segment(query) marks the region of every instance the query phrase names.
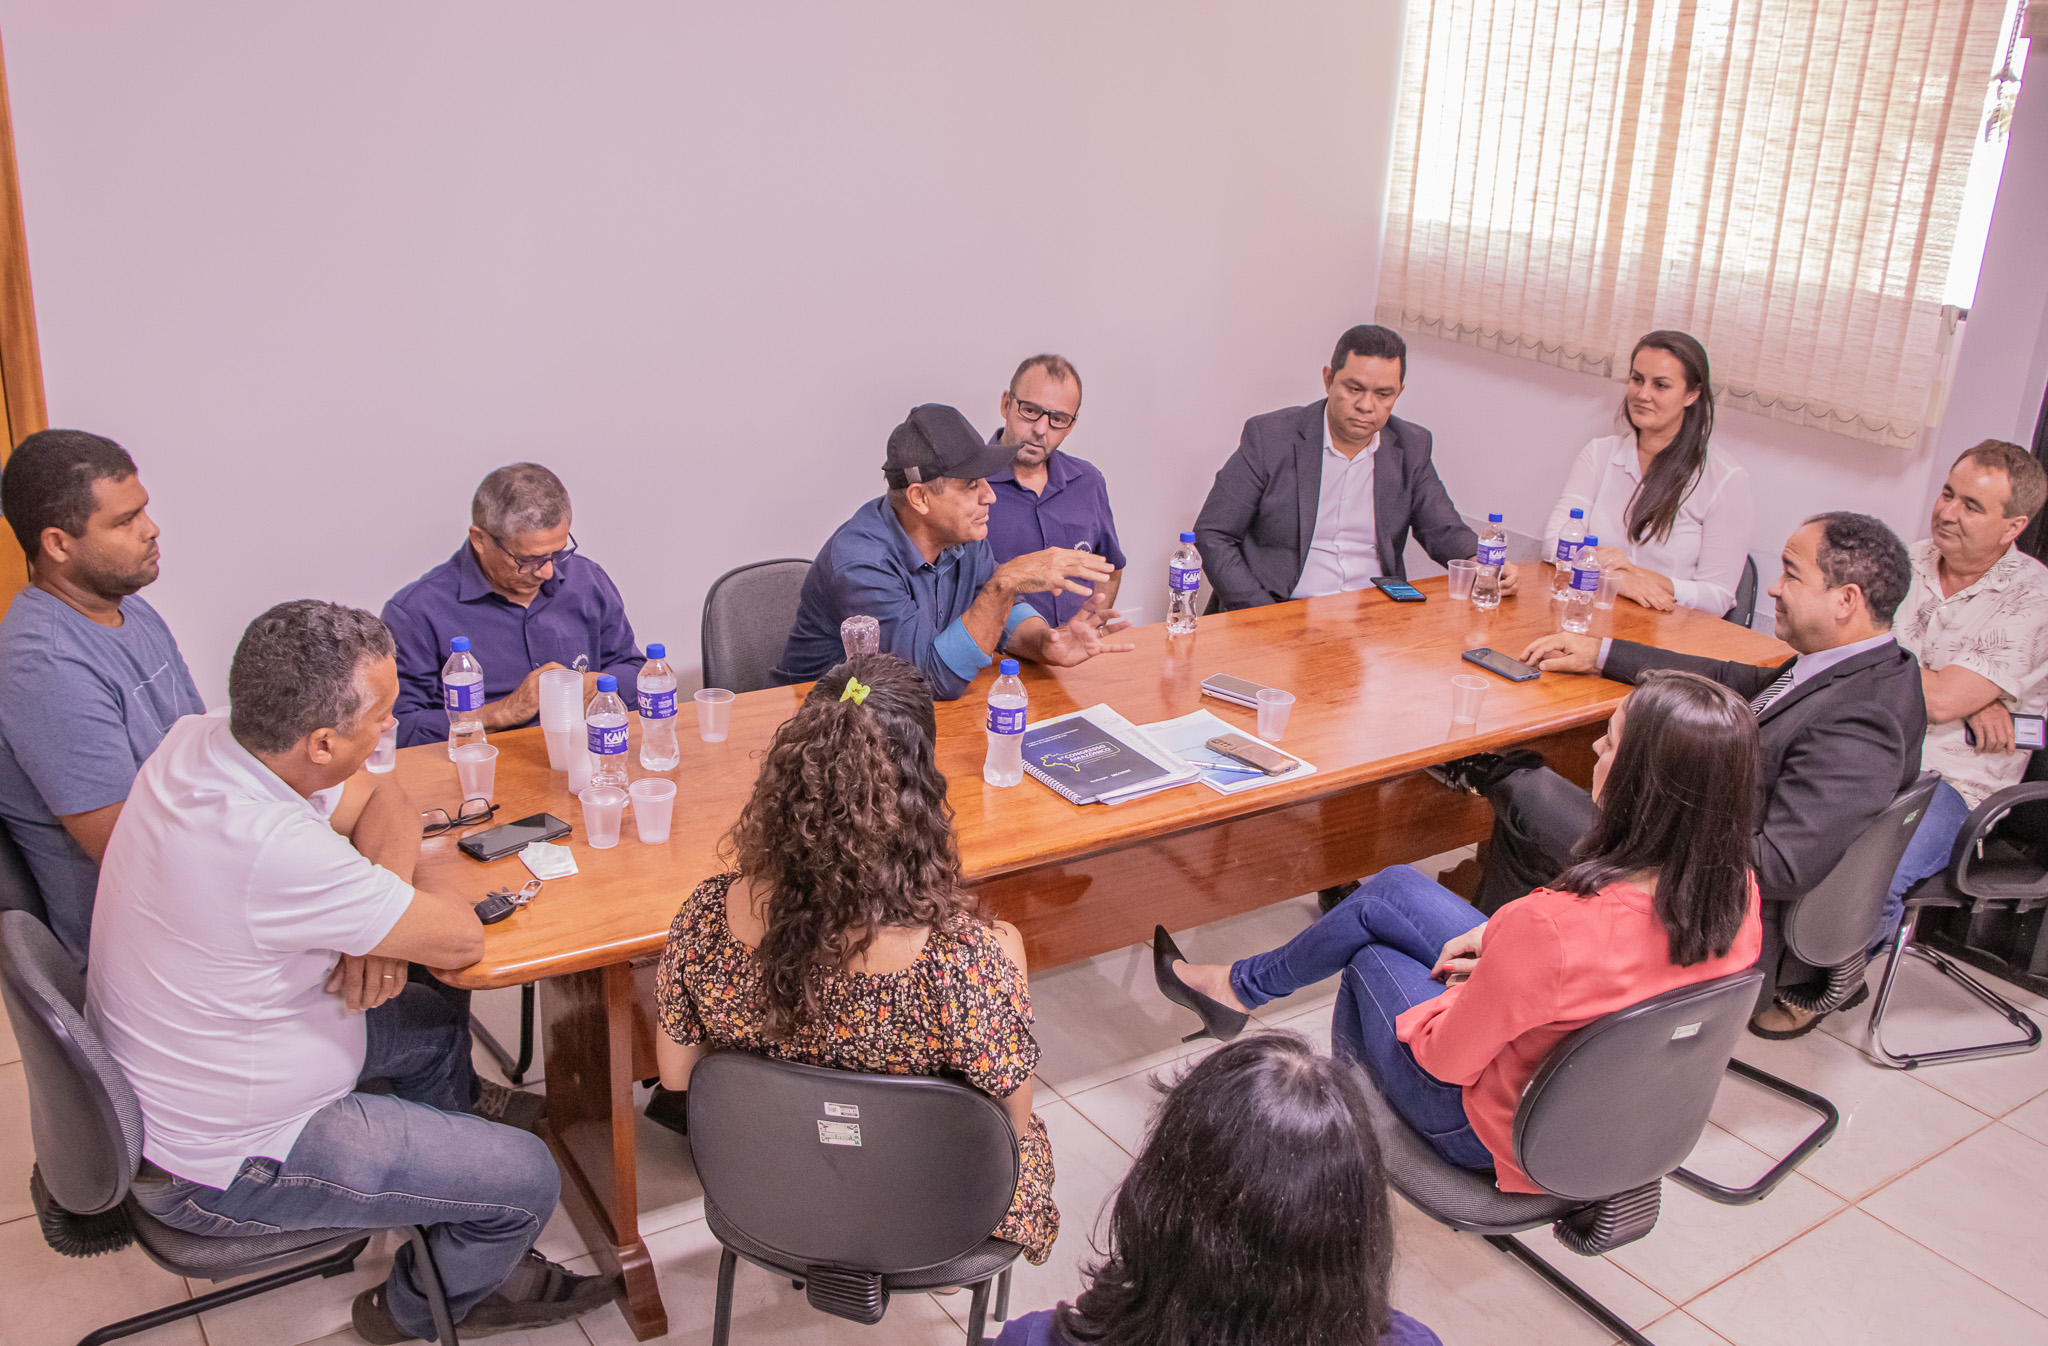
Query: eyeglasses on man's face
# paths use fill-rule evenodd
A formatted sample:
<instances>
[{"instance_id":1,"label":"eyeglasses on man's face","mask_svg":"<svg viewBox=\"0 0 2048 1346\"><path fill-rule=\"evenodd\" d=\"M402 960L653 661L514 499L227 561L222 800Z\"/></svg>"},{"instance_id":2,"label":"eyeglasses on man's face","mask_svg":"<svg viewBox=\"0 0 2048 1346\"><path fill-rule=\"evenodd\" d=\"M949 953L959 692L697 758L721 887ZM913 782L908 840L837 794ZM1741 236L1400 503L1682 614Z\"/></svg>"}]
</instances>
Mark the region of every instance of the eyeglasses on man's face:
<instances>
[{"instance_id":1,"label":"eyeglasses on man's face","mask_svg":"<svg viewBox=\"0 0 2048 1346\"><path fill-rule=\"evenodd\" d=\"M1077 414L1047 409L1037 404L1012 396L1012 405L1017 414L1027 421L1035 422L1043 418L1053 430L1065 430L1074 423Z\"/></svg>"},{"instance_id":2,"label":"eyeglasses on man's face","mask_svg":"<svg viewBox=\"0 0 2048 1346\"><path fill-rule=\"evenodd\" d=\"M512 552L503 541L494 535L487 534L502 553L513 562L518 573L522 575L536 575L542 568L552 565L557 566L577 551L578 544L571 532L566 548L538 556L525 556Z\"/></svg>"}]
</instances>

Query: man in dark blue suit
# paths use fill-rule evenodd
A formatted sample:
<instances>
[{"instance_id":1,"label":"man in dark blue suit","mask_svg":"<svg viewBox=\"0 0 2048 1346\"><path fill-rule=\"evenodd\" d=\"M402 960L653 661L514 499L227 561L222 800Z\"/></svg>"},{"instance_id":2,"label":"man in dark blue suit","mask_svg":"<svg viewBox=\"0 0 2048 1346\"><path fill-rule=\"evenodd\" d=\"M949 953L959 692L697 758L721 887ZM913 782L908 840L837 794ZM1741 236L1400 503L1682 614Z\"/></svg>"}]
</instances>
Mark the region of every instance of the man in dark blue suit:
<instances>
[{"instance_id":1,"label":"man in dark blue suit","mask_svg":"<svg viewBox=\"0 0 2048 1346\"><path fill-rule=\"evenodd\" d=\"M1229 610L1365 588L1376 575L1405 580L1404 552L1410 532L1438 564L1476 555L1477 537L1461 518L1433 466L1430 431L1391 415L1405 382L1406 350L1401 336L1384 326L1357 326L1343 334L1323 375L1327 399L1254 417L1246 423L1239 447L1219 472L1194 528L1204 564L1221 608ZM1519 575L1510 564L1501 574L1502 592L1513 593Z\"/></svg>"}]
</instances>

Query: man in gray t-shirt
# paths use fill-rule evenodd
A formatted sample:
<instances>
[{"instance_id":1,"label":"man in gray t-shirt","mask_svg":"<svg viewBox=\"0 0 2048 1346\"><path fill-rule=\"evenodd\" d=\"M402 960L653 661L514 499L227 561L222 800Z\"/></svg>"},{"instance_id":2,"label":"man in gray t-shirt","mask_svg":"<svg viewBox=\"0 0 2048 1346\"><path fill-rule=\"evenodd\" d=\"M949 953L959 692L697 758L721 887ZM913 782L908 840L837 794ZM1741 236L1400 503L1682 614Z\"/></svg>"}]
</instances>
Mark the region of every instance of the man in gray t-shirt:
<instances>
[{"instance_id":1,"label":"man in gray t-shirt","mask_svg":"<svg viewBox=\"0 0 2048 1346\"><path fill-rule=\"evenodd\" d=\"M0 624L0 816L31 867L56 937L83 969L100 860L137 771L179 717L205 709L168 626L135 592L158 578L158 528L147 515L148 496L127 453L111 440L72 429L32 434L16 448L0 474L0 508L28 556L31 586L17 595Z\"/></svg>"}]
</instances>

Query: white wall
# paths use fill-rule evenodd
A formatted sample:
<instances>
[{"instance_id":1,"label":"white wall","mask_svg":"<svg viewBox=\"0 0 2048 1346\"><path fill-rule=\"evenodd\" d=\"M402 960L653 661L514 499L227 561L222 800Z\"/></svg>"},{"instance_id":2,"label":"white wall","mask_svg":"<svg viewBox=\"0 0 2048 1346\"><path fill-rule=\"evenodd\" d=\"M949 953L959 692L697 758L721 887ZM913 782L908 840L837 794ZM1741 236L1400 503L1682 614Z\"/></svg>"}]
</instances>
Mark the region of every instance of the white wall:
<instances>
[{"instance_id":1,"label":"white wall","mask_svg":"<svg viewBox=\"0 0 2048 1346\"><path fill-rule=\"evenodd\" d=\"M814 549L879 483L886 433L916 401L955 401L986 431L1013 364L1048 347L1079 363L1089 395L1070 447L1107 471L1132 567L1125 594L1158 620L1165 558L1249 414L1319 396L1317 373L1337 332L1370 313L1399 51L1399 5L1330 1L970 4L925 0L739 5L458 0L311 4L0 2L51 417L117 437L137 456L163 532L164 577L147 595L168 617L209 700L222 700L226 662L245 621L276 600L315 595L372 607L457 546L476 479L518 457L550 463L571 487L579 541L620 581L638 632L695 665L701 594L730 565Z\"/></svg>"}]
</instances>

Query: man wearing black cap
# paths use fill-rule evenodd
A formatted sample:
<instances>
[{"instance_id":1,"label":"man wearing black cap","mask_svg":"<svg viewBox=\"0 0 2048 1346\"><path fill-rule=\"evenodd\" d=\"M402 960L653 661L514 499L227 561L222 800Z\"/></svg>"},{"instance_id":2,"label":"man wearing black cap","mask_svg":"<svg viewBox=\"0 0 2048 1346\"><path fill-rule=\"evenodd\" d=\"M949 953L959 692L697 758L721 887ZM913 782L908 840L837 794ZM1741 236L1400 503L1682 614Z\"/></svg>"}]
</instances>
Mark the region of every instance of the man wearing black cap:
<instances>
[{"instance_id":1,"label":"man wearing black cap","mask_svg":"<svg viewBox=\"0 0 2048 1346\"><path fill-rule=\"evenodd\" d=\"M947 405L916 406L889 437L884 470L888 493L864 505L823 547L803 586L797 619L773 679L785 685L816 679L844 658L839 625L849 615L877 617L881 649L918 666L941 699L955 699L999 653L1057 666L1072 666L1103 652L1128 651L1132 644L1107 644L1103 638L1128 624L1100 598L1091 598L1067 624L1053 628L1020 596L1050 591L1088 595L1114 572L1106 558L1073 549L1049 548L997 564L987 538L988 511L995 497L985 478L1011 464L1012 449L985 443L961 413Z\"/></svg>"}]
</instances>

